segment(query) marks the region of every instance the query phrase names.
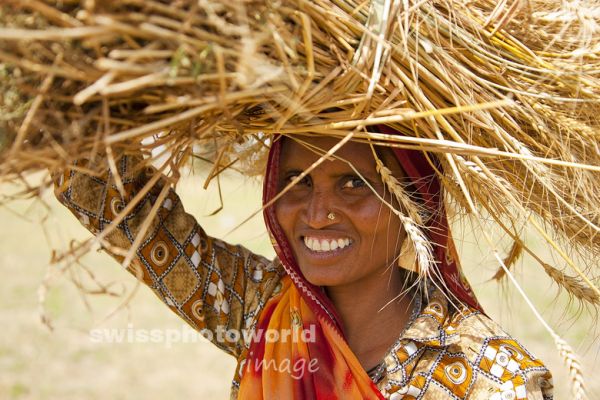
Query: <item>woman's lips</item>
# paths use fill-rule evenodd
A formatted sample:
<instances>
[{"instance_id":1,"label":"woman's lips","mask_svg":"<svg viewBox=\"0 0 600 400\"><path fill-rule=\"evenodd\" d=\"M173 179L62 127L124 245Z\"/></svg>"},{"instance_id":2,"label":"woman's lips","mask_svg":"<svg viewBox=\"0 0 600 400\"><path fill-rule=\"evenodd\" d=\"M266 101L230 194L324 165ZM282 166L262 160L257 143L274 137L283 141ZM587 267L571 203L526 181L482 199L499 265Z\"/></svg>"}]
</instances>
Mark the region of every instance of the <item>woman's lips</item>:
<instances>
[{"instance_id":1,"label":"woman's lips","mask_svg":"<svg viewBox=\"0 0 600 400\"><path fill-rule=\"evenodd\" d=\"M305 247L313 252L322 253L332 252L341 250L351 245L352 243L352 239L346 237L332 238L321 238L310 236L304 236L303 240Z\"/></svg>"}]
</instances>

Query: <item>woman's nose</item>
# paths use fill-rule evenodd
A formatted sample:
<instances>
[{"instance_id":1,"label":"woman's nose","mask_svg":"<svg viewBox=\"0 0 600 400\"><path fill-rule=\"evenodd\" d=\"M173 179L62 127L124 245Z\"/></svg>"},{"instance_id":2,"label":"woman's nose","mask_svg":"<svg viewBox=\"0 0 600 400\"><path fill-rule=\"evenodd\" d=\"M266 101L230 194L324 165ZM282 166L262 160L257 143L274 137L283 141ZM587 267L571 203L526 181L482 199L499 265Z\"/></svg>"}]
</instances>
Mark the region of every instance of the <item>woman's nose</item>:
<instances>
[{"instance_id":1,"label":"woman's nose","mask_svg":"<svg viewBox=\"0 0 600 400\"><path fill-rule=\"evenodd\" d=\"M324 191L313 191L306 204L306 221L307 225L314 229L320 229L332 224L333 221L327 217L335 206L335 202L332 194Z\"/></svg>"}]
</instances>

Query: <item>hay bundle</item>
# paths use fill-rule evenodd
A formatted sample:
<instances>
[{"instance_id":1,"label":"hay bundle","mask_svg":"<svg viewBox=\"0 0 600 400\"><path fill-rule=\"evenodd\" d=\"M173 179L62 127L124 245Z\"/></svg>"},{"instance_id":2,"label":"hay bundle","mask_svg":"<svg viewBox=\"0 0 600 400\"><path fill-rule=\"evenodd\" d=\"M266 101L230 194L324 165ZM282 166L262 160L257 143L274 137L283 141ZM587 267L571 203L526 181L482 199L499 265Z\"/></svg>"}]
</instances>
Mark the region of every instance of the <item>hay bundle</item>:
<instances>
[{"instance_id":1,"label":"hay bundle","mask_svg":"<svg viewBox=\"0 0 600 400\"><path fill-rule=\"evenodd\" d=\"M115 2L73 1L48 3L16 0L5 3L0 10L2 117L0 124L1 180L13 180L27 172L45 168L56 169L80 156L104 150L111 155L124 150L147 154L154 148L164 149L174 176L193 152L213 161L215 174L231 165L249 174L261 174L261 157L272 134L316 134L437 152L444 171L441 177L450 196L469 213L485 208L515 240L515 249L523 249L518 227L535 215L546 225L534 222L543 232L552 228L568 241L569 248L584 249L592 267L600 251L600 193L596 184L600 167L599 131L600 123L600 11L582 2L575 4L554 1L516 2L403 2L375 1L372 5L347 1L241 1L228 4L209 0L168 2L133 0ZM403 133L401 137L369 132L367 127L384 123ZM594 292L597 305L600 293L583 269L576 268L583 285Z\"/></svg>"},{"instance_id":2,"label":"hay bundle","mask_svg":"<svg viewBox=\"0 0 600 400\"><path fill-rule=\"evenodd\" d=\"M261 173L261 158L272 134L315 134L423 150L437 154L444 170L439 172L448 195L465 211L480 216L483 209L515 240L513 251L498 276L504 275L513 260L524 251L531 253L553 279L578 299L600 306L600 292L595 282L600 251L600 147L600 8L591 1L565 2L556 0L440 1L267 0L224 2L209 0L177 0L67 1L7 0L0 8L0 87L5 94L0 105L0 180L11 181L30 171L59 168L82 154L132 152L147 154L154 148L164 149L169 156L167 162L173 178L193 153L213 161L213 176L227 167L238 168L250 175ZM524 223L532 223L558 251L572 270L564 272L547 264L521 241L520 232ZM368 126L387 124L403 134L394 136L368 131ZM569 256L575 251L584 255L578 265Z\"/></svg>"}]
</instances>

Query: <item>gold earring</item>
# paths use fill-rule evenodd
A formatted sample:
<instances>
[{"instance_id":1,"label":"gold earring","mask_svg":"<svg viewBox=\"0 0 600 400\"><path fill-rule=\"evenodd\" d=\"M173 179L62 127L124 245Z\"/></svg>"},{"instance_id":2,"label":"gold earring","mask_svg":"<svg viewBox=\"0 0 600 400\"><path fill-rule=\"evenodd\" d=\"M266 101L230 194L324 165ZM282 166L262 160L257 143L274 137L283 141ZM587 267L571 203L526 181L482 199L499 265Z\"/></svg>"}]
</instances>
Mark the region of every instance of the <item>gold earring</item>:
<instances>
[{"instance_id":1,"label":"gold earring","mask_svg":"<svg viewBox=\"0 0 600 400\"><path fill-rule=\"evenodd\" d=\"M331 212L329 212L327 216L328 219L332 221L335 220L336 216L335 213Z\"/></svg>"}]
</instances>

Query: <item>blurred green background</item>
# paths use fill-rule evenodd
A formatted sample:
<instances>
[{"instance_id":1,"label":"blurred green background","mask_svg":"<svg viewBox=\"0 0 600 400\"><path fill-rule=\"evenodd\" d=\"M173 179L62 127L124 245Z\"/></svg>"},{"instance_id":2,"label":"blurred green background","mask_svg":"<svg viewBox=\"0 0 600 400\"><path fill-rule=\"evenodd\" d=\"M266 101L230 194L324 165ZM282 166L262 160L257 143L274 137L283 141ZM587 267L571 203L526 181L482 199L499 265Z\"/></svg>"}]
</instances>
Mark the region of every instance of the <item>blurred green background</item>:
<instances>
[{"instance_id":1,"label":"blurred green background","mask_svg":"<svg viewBox=\"0 0 600 400\"><path fill-rule=\"evenodd\" d=\"M169 347L163 343L97 343L90 339L89 332L92 328L184 329L185 323L162 304L149 289L136 285L135 280L107 255L96 250L80 260L98 281L120 296L101 294L83 294L74 282L96 291L100 288L83 268L67 268L61 265L49 265L52 249L67 249L72 240L85 240L89 234L68 211L58 204L50 189L36 199L14 201L0 207L0 344L0 399L159 399L166 398L189 399L227 399L235 365L234 360L204 340L198 343L173 343ZM510 284L501 285L489 281L497 269L488 246L478 242L478 236L467 226L455 228L455 232L465 271L487 312L531 351L546 362L555 375L555 399L570 399L568 373L550 337ZM205 177L200 173L183 179L177 189L188 211L195 216L208 233L234 243L241 243L256 252L272 257L273 253L260 214L229 235L224 235L260 207L261 182L226 173L220 177L225 209L214 216L208 216L220 206L215 180L207 192L201 188ZM600 382L594 374L600 364L597 330L592 317L580 311L577 303L557 294L556 288L536 264L525 258L515 266L516 276L546 319L571 345L582 359L590 399L600 399ZM119 307L133 291L133 298L113 316L105 318ZM15 186L0 186L0 193L6 195L16 190ZM528 239L533 246L542 246L541 241L532 235ZM507 251L508 243L497 237L503 253ZM53 329L42 323L41 314L46 315ZM40 177L33 176L28 179L33 182Z\"/></svg>"}]
</instances>

